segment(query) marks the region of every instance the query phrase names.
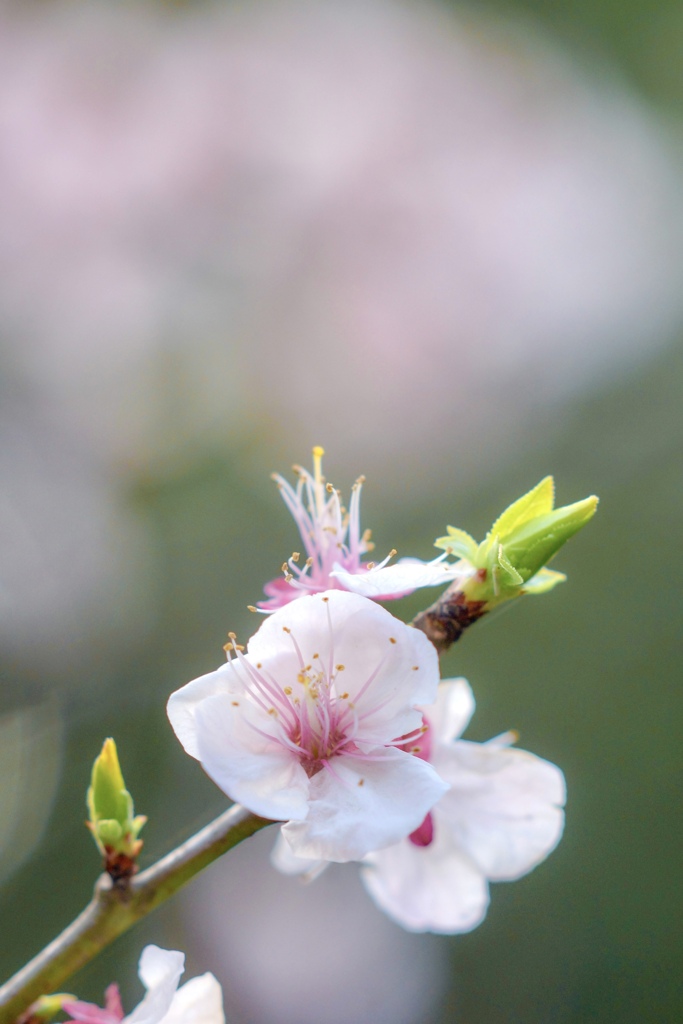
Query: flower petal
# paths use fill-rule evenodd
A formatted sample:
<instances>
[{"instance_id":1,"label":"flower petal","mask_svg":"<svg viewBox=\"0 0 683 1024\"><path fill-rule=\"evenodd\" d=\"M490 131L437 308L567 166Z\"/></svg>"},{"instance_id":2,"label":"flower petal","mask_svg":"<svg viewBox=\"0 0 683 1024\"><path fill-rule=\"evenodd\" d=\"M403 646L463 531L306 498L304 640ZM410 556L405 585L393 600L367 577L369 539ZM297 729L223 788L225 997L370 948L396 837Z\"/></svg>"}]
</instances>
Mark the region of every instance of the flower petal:
<instances>
[{"instance_id":1,"label":"flower petal","mask_svg":"<svg viewBox=\"0 0 683 1024\"><path fill-rule=\"evenodd\" d=\"M433 731L433 743L449 743L453 740L459 738L466 728L475 710L475 700L470 686L465 678L443 680L439 686L435 704L423 709L426 717Z\"/></svg>"},{"instance_id":2,"label":"flower petal","mask_svg":"<svg viewBox=\"0 0 683 1024\"><path fill-rule=\"evenodd\" d=\"M161 1024L224 1024L225 1020L221 985L210 972L192 979L179 988L174 997L168 1012L163 1018Z\"/></svg>"},{"instance_id":3,"label":"flower petal","mask_svg":"<svg viewBox=\"0 0 683 1024\"><path fill-rule=\"evenodd\" d=\"M220 693L204 701L195 711L196 739L199 758L206 772L229 797L261 816L280 820L305 817L307 812L309 781L295 753L282 746L276 739L262 733L278 727L272 717L246 699Z\"/></svg>"},{"instance_id":4,"label":"flower petal","mask_svg":"<svg viewBox=\"0 0 683 1024\"><path fill-rule=\"evenodd\" d=\"M195 714L202 701L217 694L229 693L235 690L242 692L239 678L235 674L235 662L229 662L215 671L197 678L171 694L167 704L167 715L177 736L187 753L195 759L199 759Z\"/></svg>"},{"instance_id":5,"label":"flower petal","mask_svg":"<svg viewBox=\"0 0 683 1024\"><path fill-rule=\"evenodd\" d=\"M388 848L368 855L361 870L361 878L367 890L382 910L408 930L419 932L429 931L447 934L467 932L477 926L485 916L489 900L488 886L483 872L453 845L446 833L440 832L437 821L434 841L428 847L418 847L406 840Z\"/></svg>"},{"instance_id":6,"label":"flower petal","mask_svg":"<svg viewBox=\"0 0 683 1024\"><path fill-rule=\"evenodd\" d=\"M376 600L393 598L407 594L418 588L437 586L445 586L453 580L466 573L463 566L439 560L424 562L417 559L405 558L390 566L386 566L354 573L348 572L338 565L330 574L348 591Z\"/></svg>"},{"instance_id":7,"label":"flower petal","mask_svg":"<svg viewBox=\"0 0 683 1024\"><path fill-rule=\"evenodd\" d=\"M331 766L311 778L309 815L305 821L289 821L281 830L296 856L345 862L359 859L369 852L394 843L416 829L447 787L427 762L394 748L381 748L368 758L358 758L343 754L333 759Z\"/></svg>"},{"instance_id":8,"label":"flower petal","mask_svg":"<svg viewBox=\"0 0 683 1024\"><path fill-rule=\"evenodd\" d=\"M181 952L165 950L153 945L149 945L143 949L139 963L139 975L147 990L145 997L133 1012L124 1019L124 1024L159 1024L169 1010L184 968L185 955Z\"/></svg>"},{"instance_id":9,"label":"flower petal","mask_svg":"<svg viewBox=\"0 0 683 1024\"><path fill-rule=\"evenodd\" d=\"M553 764L522 750L458 741L451 746L439 748L434 759L436 769L452 786L439 804L438 813L454 841L491 880L511 880L521 877L544 859L558 843L563 832L565 787L563 773Z\"/></svg>"},{"instance_id":10,"label":"flower petal","mask_svg":"<svg viewBox=\"0 0 683 1024\"><path fill-rule=\"evenodd\" d=\"M300 877L307 881L311 881L324 871L330 862L326 860L314 859L296 856L290 845L282 835L282 830L280 830L275 844L271 853L271 862L275 868L283 874Z\"/></svg>"}]
</instances>

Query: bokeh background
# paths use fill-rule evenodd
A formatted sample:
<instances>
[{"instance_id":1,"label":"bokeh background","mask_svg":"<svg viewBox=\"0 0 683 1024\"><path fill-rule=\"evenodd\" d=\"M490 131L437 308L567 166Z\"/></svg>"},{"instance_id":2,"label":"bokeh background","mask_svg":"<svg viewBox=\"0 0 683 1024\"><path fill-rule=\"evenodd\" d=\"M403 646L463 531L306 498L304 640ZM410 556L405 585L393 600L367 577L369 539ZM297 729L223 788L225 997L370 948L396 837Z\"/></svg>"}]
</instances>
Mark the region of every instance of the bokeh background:
<instances>
[{"instance_id":1,"label":"bokeh background","mask_svg":"<svg viewBox=\"0 0 683 1024\"><path fill-rule=\"evenodd\" d=\"M94 1001L118 977L129 1011L142 994L134 966L146 941L188 951L188 975L212 969L223 983L228 1024L514 1024L679 1022L683 1011L680 860L681 699L679 686L683 396L683 8L670 0L492 0L470 5L360 0L253 0L248 4L2 0L0 21L0 975L12 973L75 916L89 897L99 862L83 824L89 769L104 737L114 734L138 811L149 815L143 861L148 864L223 810L227 800L180 749L165 719L164 703L171 690L220 663L228 629L246 635L256 624L246 609L296 546L295 531L268 476L325 445L327 476L344 489L365 472L364 525L372 526L379 551L430 557L432 540L451 522L481 536L501 507L552 471L562 504L595 492L603 499L597 520L557 559L570 581L547 598L526 600L476 627L446 657L445 672L469 677L479 704L468 737L482 740L514 726L525 747L562 765L570 788L565 839L550 859L522 882L495 886L486 923L470 935L448 938L405 934L370 904L352 866L338 867L307 887L270 869L268 831L225 858L73 980L71 989ZM399 607L409 617L424 603L414 595Z\"/></svg>"}]
</instances>

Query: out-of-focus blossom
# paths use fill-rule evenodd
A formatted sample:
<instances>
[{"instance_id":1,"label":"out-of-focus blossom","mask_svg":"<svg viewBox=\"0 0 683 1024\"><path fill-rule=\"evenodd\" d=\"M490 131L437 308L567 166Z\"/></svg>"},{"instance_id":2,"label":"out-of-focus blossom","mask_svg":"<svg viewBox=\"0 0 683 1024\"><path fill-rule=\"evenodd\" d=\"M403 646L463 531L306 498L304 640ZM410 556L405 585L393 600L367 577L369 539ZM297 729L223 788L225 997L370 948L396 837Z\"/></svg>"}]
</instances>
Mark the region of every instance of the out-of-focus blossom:
<instances>
[{"instance_id":1,"label":"out-of-focus blossom","mask_svg":"<svg viewBox=\"0 0 683 1024\"><path fill-rule=\"evenodd\" d=\"M391 447L415 462L436 440L457 438L462 472L502 457L519 438L515 427L639 353L647 356L680 320L681 183L673 149L651 111L615 81L589 72L529 30L457 18L438 5L291 3L189 7L169 18L160 7L64 4L6 5L0 15L1 262L0 318L14 344L11 357L41 399L98 449L143 469L224 438L230 427L255 428L266 415L306 439L314 429L345 440L339 458L351 466L362 449L372 472ZM423 476L438 478L435 460L424 460Z\"/></svg>"},{"instance_id":2,"label":"out-of-focus blossom","mask_svg":"<svg viewBox=\"0 0 683 1024\"><path fill-rule=\"evenodd\" d=\"M162 949L154 945L148 945L142 952L139 963L139 975L147 991L141 1003L128 1015L124 1015L117 984L112 984L106 989L104 1007L69 999L63 1002L62 1007L72 1020L87 1024L190 1024L225 1024L221 987L215 977L209 973L192 979L178 989L178 982L184 970L185 955L181 952Z\"/></svg>"},{"instance_id":3,"label":"out-of-focus blossom","mask_svg":"<svg viewBox=\"0 0 683 1024\"><path fill-rule=\"evenodd\" d=\"M423 634L399 621L372 601L339 590L291 603L268 617L249 643L246 653L232 640L229 663L172 693L167 707L170 721L186 751L198 760L227 795L264 817L287 821L282 833L300 856L340 861L357 859L369 851L390 845L417 827L446 787L432 767L401 749L408 739L421 736L422 715L415 707L435 700L439 678L436 652Z\"/></svg>"},{"instance_id":4,"label":"out-of-focus blossom","mask_svg":"<svg viewBox=\"0 0 683 1024\"><path fill-rule=\"evenodd\" d=\"M401 842L385 850L371 853L365 860L361 875L368 891L382 909L409 930L453 933L470 931L484 919L489 901L489 881L512 881L529 872L551 852L562 836L565 789L563 774L556 766L523 750L511 749L509 735L481 744L458 739L474 711L474 699L465 679L443 682L435 707L425 709L429 728L414 751L418 758L428 758L451 787L415 832Z\"/></svg>"},{"instance_id":5,"label":"out-of-focus blossom","mask_svg":"<svg viewBox=\"0 0 683 1024\"><path fill-rule=\"evenodd\" d=\"M297 525L306 555L304 564L300 567L301 552L296 552L283 566L284 576L267 583L263 589L269 598L257 606L264 611L273 611L306 594L319 593L332 588L339 588L380 600L403 596L416 588L441 584L445 585L458 575L458 571L444 561L446 555L428 563L415 559L403 559L393 566L386 565L396 552L392 551L381 563L364 562L362 556L374 549L370 530L360 531L360 496L364 478L360 477L353 485L349 510L342 506L340 492L322 476L323 449L317 445L313 450L314 470L313 475L300 466L293 467L299 476L296 489L278 474L274 476L283 498Z\"/></svg>"}]
</instances>

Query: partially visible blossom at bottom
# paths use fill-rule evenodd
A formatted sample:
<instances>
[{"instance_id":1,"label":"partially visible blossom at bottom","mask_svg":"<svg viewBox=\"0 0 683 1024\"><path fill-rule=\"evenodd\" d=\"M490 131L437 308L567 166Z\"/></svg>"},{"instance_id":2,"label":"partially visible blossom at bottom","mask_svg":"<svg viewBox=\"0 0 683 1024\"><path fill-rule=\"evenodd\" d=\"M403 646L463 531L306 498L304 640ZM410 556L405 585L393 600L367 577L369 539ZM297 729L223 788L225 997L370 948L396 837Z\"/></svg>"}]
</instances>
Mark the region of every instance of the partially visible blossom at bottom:
<instances>
[{"instance_id":1,"label":"partially visible blossom at bottom","mask_svg":"<svg viewBox=\"0 0 683 1024\"><path fill-rule=\"evenodd\" d=\"M396 845L367 855L361 874L365 887L381 908L409 930L454 933L469 931L482 922L489 903L489 881L509 881L521 878L547 857L561 839L564 821L565 784L563 774L556 766L528 752L511 748L509 734L482 744L458 739L474 711L474 698L465 679L443 682L436 705L427 709L429 726L424 752L450 788L414 833Z\"/></svg>"},{"instance_id":2,"label":"partially visible blossom at bottom","mask_svg":"<svg viewBox=\"0 0 683 1024\"><path fill-rule=\"evenodd\" d=\"M362 861L361 876L367 890L382 910L410 931L452 934L470 931L484 920L489 901L489 881L512 881L529 872L549 854L561 838L564 820L565 783L562 772L554 765L530 753L509 747L512 738L509 734L482 744L459 740L474 710L474 697L464 678L442 682L436 704L423 709L427 730L420 739L405 746L420 759L429 760L450 787L415 830L398 843L367 855ZM281 872L314 878L326 865L325 861L297 858L281 838L273 852L273 862Z\"/></svg>"},{"instance_id":3,"label":"partially visible blossom at bottom","mask_svg":"<svg viewBox=\"0 0 683 1024\"><path fill-rule=\"evenodd\" d=\"M61 1005L71 1020L87 1024L184 1024L221 1024L225 1023L221 986L210 972L192 979L178 989L178 982L184 970L184 954L177 951L164 950L154 945L148 945L142 952L139 963L139 975L147 991L142 1001L129 1015L124 1015L117 984L109 985L105 995L105 1008L75 1000L67 1000Z\"/></svg>"}]
</instances>

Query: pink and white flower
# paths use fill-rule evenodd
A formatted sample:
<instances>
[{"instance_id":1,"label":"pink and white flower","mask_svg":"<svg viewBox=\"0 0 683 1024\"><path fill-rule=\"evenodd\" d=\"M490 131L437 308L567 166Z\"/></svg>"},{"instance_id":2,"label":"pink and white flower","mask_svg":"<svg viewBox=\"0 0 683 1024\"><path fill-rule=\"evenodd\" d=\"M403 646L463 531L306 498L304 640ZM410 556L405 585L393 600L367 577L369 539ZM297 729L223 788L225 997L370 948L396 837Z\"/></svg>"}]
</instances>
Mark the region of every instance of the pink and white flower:
<instances>
[{"instance_id":1,"label":"pink and white flower","mask_svg":"<svg viewBox=\"0 0 683 1024\"><path fill-rule=\"evenodd\" d=\"M169 698L168 715L180 742L227 795L263 817L287 821L282 831L292 850L299 856L338 861L352 860L394 843L415 829L447 787L432 766L404 750L406 742L416 741L424 728L418 706L435 700L439 678L437 654L422 632L405 625L380 606L360 596L336 590L291 603L266 618L244 652L233 640L227 664L179 689Z\"/></svg>"},{"instance_id":2,"label":"pink and white flower","mask_svg":"<svg viewBox=\"0 0 683 1024\"><path fill-rule=\"evenodd\" d=\"M260 611L273 611L304 595L323 592L330 589L348 590L376 600L383 600L400 597L420 587L441 585L446 586L451 580L468 571L463 564L446 563L446 553L429 562L411 558L402 559L392 567L387 564L397 552L393 551L377 565L362 558L374 548L369 530L360 531L360 497L364 478L360 477L353 485L348 511L342 504L340 494L322 475L322 457L325 451L319 446L313 448L314 474L298 466L294 467L299 479L295 488L278 474L274 476L283 498L297 525L305 553L304 563L300 566L301 552L296 553L282 566L284 576L266 583L264 590L268 598L258 604Z\"/></svg>"},{"instance_id":3,"label":"pink and white flower","mask_svg":"<svg viewBox=\"0 0 683 1024\"><path fill-rule=\"evenodd\" d=\"M509 747L515 736L508 734L483 744L459 739L474 710L474 697L465 679L443 682L436 705L425 709L425 721L429 727L416 747L417 758L427 758L450 787L414 833L393 846L367 855L361 874L368 892L384 911L409 930L454 933L470 931L484 919L489 901L489 881L511 881L528 873L552 851L561 838L564 820L565 787L563 774L556 766L525 751Z\"/></svg>"},{"instance_id":4,"label":"pink and white flower","mask_svg":"<svg viewBox=\"0 0 683 1024\"><path fill-rule=\"evenodd\" d=\"M194 1021L204 1024L225 1024L221 986L214 976L208 973L190 980L178 989L179 980L184 970L185 955L180 952L161 949L153 944L143 948L139 963L139 975L147 991L142 1001L128 1016L124 1015L117 984L112 984L105 990L105 1008L76 1000L63 1000L62 1008L72 1020L87 1024L176 1024L189 1024Z\"/></svg>"}]
</instances>

